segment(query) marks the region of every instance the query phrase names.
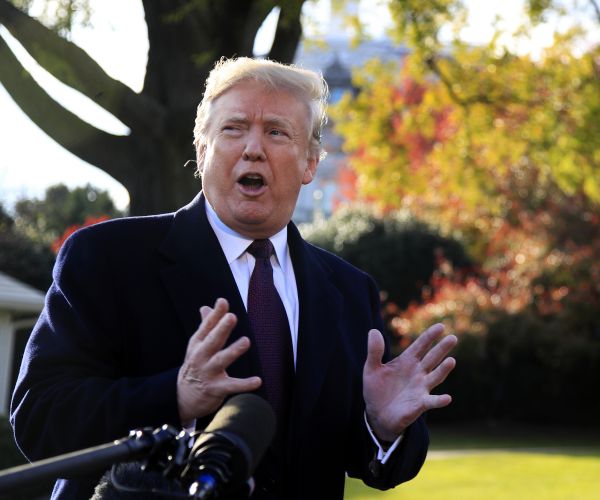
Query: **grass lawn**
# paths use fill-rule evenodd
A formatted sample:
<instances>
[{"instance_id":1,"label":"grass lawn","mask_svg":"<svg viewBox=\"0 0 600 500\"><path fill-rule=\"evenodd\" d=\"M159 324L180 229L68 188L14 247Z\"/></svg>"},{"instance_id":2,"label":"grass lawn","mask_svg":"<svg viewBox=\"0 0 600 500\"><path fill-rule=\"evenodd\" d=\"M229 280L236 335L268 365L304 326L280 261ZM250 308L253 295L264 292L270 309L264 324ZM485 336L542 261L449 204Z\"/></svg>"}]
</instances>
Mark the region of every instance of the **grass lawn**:
<instances>
[{"instance_id":1,"label":"grass lawn","mask_svg":"<svg viewBox=\"0 0 600 500\"><path fill-rule=\"evenodd\" d=\"M505 433L500 429L477 427L459 427L450 429L431 429L432 446L427 460L419 475L413 480L387 492L380 492L366 487L359 480L347 479L345 499L356 500L394 499L399 500L563 500L600 500L600 437L597 431L585 431L516 427Z\"/></svg>"},{"instance_id":2,"label":"grass lawn","mask_svg":"<svg viewBox=\"0 0 600 500\"><path fill-rule=\"evenodd\" d=\"M431 444L429 456L419 475L413 480L387 492L370 489L357 480L348 479L346 483L346 500L557 500L600 500L600 429L585 429L514 425L506 426L492 426L480 424L456 425L445 427L430 426ZM16 449L7 422L0 419L0 470L24 462L23 458ZM11 500L31 500L39 495L24 491L11 497ZM52 486L40 484L35 489L36 494L50 490Z\"/></svg>"}]
</instances>

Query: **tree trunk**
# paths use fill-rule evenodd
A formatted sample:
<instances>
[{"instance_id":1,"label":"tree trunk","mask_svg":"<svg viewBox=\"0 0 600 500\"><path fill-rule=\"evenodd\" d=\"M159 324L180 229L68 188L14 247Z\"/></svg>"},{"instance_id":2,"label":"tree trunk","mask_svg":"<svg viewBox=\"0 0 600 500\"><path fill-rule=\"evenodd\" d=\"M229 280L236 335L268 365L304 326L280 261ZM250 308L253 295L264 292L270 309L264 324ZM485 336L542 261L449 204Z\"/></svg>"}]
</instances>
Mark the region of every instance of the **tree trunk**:
<instances>
[{"instance_id":1,"label":"tree trunk","mask_svg":"<svg viewBox=\"0 0 600 500\"><path fill-rule=\"evenodd\" d=\"M106 172L124 185L130 195L130 214L135 215L172 211L187 203L201 189L201 182L194 176L195 166L185 167L186 161L196 159L192 142L196 108L201 99L205 80L211 68L220 57L251 56L256 33L266 17L275 6L280 6L281 11L275 39L269 57L284 62L291 62L301 35L300 12L304 0L283 0L279 2L263 0L143 0L149 39L149 52L143 91L139 95L109 76L83 51L14 7L8 0L0 0L0 21L42 66L64 83L87 96L125 123L132 130L129 137L112 136L87 124L52 100L23 68L0 37L0 81L25 113L51 137L68 150Z\"/></svg>"}]
</instances>

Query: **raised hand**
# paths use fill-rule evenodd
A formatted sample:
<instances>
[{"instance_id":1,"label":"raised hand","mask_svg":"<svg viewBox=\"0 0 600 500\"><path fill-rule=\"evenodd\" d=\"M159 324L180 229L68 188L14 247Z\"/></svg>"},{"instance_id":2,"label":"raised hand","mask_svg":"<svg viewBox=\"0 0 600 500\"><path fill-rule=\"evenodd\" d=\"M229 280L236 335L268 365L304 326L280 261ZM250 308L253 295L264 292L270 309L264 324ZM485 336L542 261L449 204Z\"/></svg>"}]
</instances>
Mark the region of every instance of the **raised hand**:
<instances>
[{"instance_id":1,"label":"raised hand","mask_svg":"<svg viewBox=\"0 0 600 500\"><path fill-rule=\"evenodd\" d=\"M177 382L177 400L181 422L185 424L192 420L212 413L220 407L226 397L232 394L254 391L262 384L261 380L258 376L241 379L229 377L226 370L234 361L247 351L250 346L249 337L242 337L227 347L223 348L237 321L236 315L229 312L229 304L224 298L218 298L213 308L206 306L201 307L200 312L202 321L198 329L189 340L183 364L179 370Z\"/></svg>"},{"instance_id":2,"label":"raised hand","mask_svg":"<svg viewBox=\"0 0 600 500\"><path fill-rule=\"evenodd\" d=\"M456 364L455 360L447 355L457 342L457 338L453 335L446 336L434 346L433 344L443 335L444 327L437 323L426 330L399 356L387 363L383 364L384 342L382 335L378 330L370 330L368 341L368 354L363 373L363 393L368 420L377 437L386 441L393 441L425 411L446 406L451 403L451 396L447 394L441 395L432 395L431 391L445 380Z\"/></svg>"}]
</instances>

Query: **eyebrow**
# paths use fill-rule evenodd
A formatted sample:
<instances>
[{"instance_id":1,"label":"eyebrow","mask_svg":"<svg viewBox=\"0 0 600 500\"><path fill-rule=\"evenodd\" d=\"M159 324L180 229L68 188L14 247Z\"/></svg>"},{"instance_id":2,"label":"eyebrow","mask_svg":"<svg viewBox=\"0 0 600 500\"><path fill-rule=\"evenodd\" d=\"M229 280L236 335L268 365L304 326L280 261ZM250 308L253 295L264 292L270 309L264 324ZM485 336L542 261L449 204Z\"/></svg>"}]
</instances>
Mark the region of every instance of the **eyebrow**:
<instances>
[{"instance_id":1,"label":"eyebrow","mask_svg":"<svg viewBox=\"0 0 600 500\"><path fill-rule=\"evenodd\" d=\"M264 121L267 125L272 125L284 128L294 129L292 122L287 119L283 117L271 115L272 116L266 115Z\"/></svg>"},{"instance_id":2,"label":"eyebrow","mask_svg":"<svg viewBox=\"0 0 600 500\"><path fill-rule=\"evenodd\" d=\"M266 115L263 120L266 125L271 126L275 126L293 129L293 123L284 117L273 115ZM219 124L228 123L232 123L245 124L250 121L247 115L242 113L231 113L233 114L223 117L219 122Z\"/></svg>"},{"instance_id":3,"label":"eyebrow","mask_svg":"<svg viewBox=\"0 0 600 500\"><path fill-rule=\"evenodd\" d=\"M231 122L236 123L246 123L249 121L247 116L243 114L237 113L229 115L223 117L219 120L219 124L227 123Z\"/></svg>"}]
</instances>

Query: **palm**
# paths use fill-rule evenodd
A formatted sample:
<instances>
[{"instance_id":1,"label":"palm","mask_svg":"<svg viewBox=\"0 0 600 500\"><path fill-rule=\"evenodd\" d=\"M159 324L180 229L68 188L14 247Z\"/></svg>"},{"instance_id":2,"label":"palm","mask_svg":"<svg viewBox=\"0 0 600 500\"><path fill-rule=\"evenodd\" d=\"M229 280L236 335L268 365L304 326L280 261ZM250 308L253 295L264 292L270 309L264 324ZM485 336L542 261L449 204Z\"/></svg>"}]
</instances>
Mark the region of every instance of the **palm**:
<instances>
[{"instance_id":1,"label":"palm","mask_svg":"<svg viewBox=\"0 0 600 500\"><path fill-rule=\"evenodd\" d=\"M381 363L384 347L382 335L377 331L371 331L369 337L369 352L363 375L363 393L368 417L377 435L384 440L392 440L401 433L423 413L429 409L440 408L449 404L451 400L450 395L431 395L431 390L441 383L455 366L455 359L446 357L457 341L455 336L448 336L432 347L433 343L442 336L443 330L442 325L434 325L427 330L410 346L402 354L386 364Z\"/></svg>"}]
</instances>

